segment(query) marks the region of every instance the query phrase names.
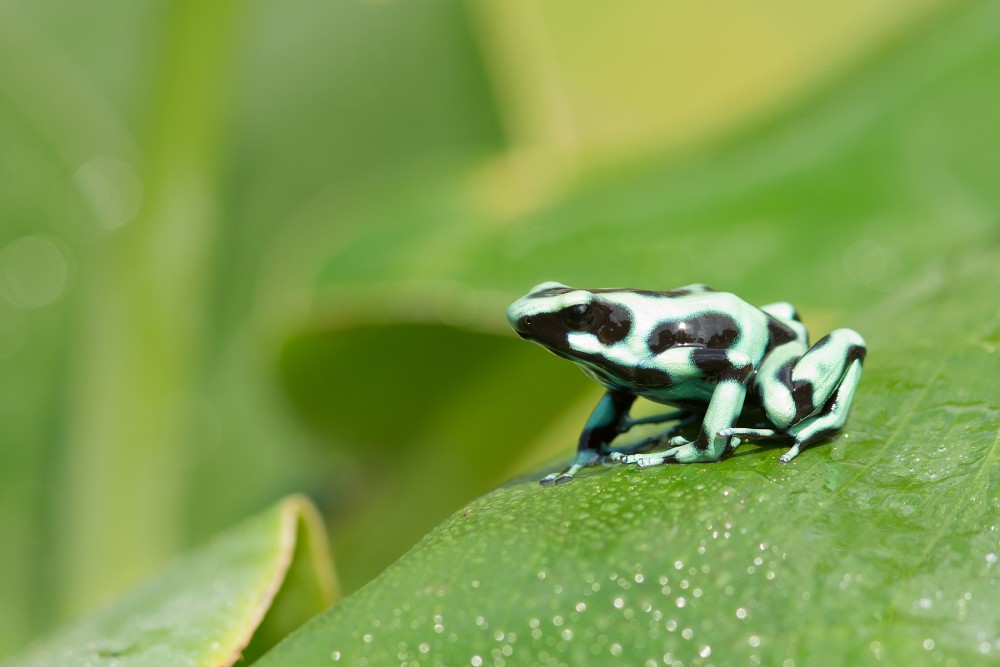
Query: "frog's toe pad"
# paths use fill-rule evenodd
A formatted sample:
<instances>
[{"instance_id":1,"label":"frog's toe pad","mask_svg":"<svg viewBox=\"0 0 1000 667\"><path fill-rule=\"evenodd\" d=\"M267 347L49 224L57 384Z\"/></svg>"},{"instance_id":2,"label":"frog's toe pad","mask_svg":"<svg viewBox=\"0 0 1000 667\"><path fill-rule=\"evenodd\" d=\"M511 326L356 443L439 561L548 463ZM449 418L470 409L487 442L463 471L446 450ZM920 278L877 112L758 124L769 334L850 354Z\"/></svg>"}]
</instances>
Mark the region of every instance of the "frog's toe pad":
<instances>
[{"instance_id":1,"label":"frog's toe pad","mask_svg":"<svg viewBox=\"0 0 1000 667\"><path fill-rule=\"evenodd\" d=\"M660 465L664 463L666 459L662 456L648 456L636 461L637 467L642 468L646 467L650 467Z\"/></svg>"},{"instance_id":2,"label":"frog's toe pad","mask_svg":"<svg viewBox=\"0 0 1000 667\"><path fill-rule=\"evenodd\" d=\"M779 457L779 461L784 464L789 462L793 459L800 453L801 449L801 443L797 443L792 447Z\"/></svg>"},{"instance_id":3,"label":"frog's toe pad","mask_svg":"<svg viewBox=\"0 0 1000 667\"><path fill-rule=\"evenodd\" d=\"M573 473L563 472L561 473L552 473L542 478L539 483L543 486L561 485L573 481L574 477Z\"/></svg>"}]
</instances>

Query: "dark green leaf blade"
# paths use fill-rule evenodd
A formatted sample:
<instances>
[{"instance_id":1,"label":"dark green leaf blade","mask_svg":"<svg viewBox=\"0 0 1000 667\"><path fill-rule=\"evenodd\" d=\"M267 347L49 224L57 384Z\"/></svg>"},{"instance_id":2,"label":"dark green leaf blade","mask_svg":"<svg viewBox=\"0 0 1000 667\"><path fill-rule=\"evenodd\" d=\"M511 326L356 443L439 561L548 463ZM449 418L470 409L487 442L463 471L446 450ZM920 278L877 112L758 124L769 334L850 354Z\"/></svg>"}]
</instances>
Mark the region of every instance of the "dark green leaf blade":
<instances>
[{"instance_id":1,"label":"dark green leaf blade","mask_svg":"<svg viewBox=\"0 0 1000 667\"><path fill-rule=\"evenodd\" d=\"M3 664L7 667L102 665L149 667L186 665L211 667L235 664L260 625L289 628L289 618L297 618L297 625L336 598L336 584L326 551L326 540L322 523L312 505L302 497L291 497L238 525L199 550L173 563L167 570L108 607L80 621L26 653ZM281 618L275 618L271 604L276 603Z\"/></svg>"},{"instance_id":2,"label":"dark green leaf blade","mask_svg":"<svg viewBox=\"0 0 1000 667\"><path fill-rule=\"evenodd\" d=\"M773 449L746 447L719 464L598 469L563 487L540 487L533 476L501 487L455 514L375 581L304 627L260 661L261 667L328 665L332 658L348 664L384 664L413 661L435 664L783 664L859 663L881 660L881 664L970 663L995 659L1000 651L1000 536L998 416L1000 412L1000 316L994 294L1000 279L1000 253L993 252L954 267L934 266L878 308L854 322L872 346L847 434L832 443L815 446L784 467Z\"/></svg>"}]
</instances>

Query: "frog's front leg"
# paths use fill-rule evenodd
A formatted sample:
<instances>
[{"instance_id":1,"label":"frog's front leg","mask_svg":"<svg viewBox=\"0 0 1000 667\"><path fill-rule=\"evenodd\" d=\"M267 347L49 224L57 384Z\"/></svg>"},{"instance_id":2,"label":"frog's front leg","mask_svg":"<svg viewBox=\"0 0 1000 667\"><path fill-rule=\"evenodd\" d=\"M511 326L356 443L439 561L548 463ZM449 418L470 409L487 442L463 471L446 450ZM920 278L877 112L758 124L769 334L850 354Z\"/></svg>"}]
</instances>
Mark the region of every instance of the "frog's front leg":
<instances>
[{"instance_id":1,"label":"frog's front leg","mask_svg":"<svg viewBox=\"0 0 1000 667\"><path fill-rule=\"evenodd\" d=\"M604 395L592 412L580 436L577 453L570 465L561 472L549 474L539 481L543 485L568 483L580 469L595 463L608 452L608 445L621 433L627 430L631 425L627 414L635 400L635 395L626 392L609 390Z\"/></svg>"},{"instance_id":2,"label":"frog's front leg","mask_svg":"<svg viewBox=\"0 0 1000 667\"><path fill-rule=\"evenodd\" d=\"M661 452L625 456L620 460L624 463L635 463L642 467L662 464L671 461L684 463L718 461L730 448L731 442L737 442L727 431L732 428L743 409L746 395L747 381L753 368L750 358L743 353L712 348L697 348L691 355L692 363L709 378L716 379L716 385L705 413L699 434L694 441L686 442L676 437L672 442L676 446Z\"/></svg>"}]
</instances>

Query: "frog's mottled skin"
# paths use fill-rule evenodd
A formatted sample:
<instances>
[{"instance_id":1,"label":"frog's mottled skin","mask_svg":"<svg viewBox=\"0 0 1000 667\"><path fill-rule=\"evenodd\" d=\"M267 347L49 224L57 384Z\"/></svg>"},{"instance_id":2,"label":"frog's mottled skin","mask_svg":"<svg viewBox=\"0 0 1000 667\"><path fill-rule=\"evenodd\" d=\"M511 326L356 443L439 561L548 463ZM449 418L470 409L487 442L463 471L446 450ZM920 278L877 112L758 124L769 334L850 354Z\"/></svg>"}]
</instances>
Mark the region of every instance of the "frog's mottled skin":
<instances>
[{"instance_id":1,"label":"frog's mottled skin","mask_svg":"<svg viewBox=\"0 0 1000 667\"><path fill-rule=\"evenodd\" d=\"M565 471L542 478L542 484L569 482L579 469L605 459L647 466L670 462L717 461L744 439L783 438L793 444L779 460L789 462L809 443L832 436L843 427L859 380L866 348L863 338L852 329L837 329L809 347L808 335L790 303L776 303L757 308L729 293L714 291L700 284L663 292L622 289L582 290L550 282L538 285L508 308L508 319L518 335L578 364L587 375L608 389L584 426L575 460ZM636 453L652 444L649 440L626 448L613 449L610 442L636 424L665 422L678 419L678 424L653 441L669 440L670 449L651 453ZM641 419L630 419L629 410L638 396L678 408L677 412ZM768 421L753 428L737 428L737 419L750 407L758 407ZM674 436L682 427L700 420L702 428L694 441Z\"/></svg>"}]
</instances>

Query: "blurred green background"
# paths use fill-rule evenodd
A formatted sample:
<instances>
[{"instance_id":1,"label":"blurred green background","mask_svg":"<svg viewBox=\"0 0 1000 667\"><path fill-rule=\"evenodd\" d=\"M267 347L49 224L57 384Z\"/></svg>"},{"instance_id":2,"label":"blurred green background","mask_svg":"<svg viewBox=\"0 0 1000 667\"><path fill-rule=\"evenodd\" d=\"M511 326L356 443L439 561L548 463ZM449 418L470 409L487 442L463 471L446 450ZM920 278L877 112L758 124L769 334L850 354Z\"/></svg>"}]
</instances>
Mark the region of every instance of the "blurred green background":
<instances>
[{"instance_id":1,"label":"blurred green background","mask_svg":"<svg viewBox=\"0 0 1000 667\"><path fill-rule=\"evenodd\" d=\"M503 318L506 303L543 279L579 285L661 288L702 281L757 301L793 300L816 331L880 300L928 262L996 241L1000 164L997 13L988 3L900 0L807 6L791 1L694 3L646 0L622 6L554 0L382 1L0 0L0 592L0 656L130 585L182 550L291 491L305 491L325 512L345 592L360 588L454 509L511 476L573 449L576 431L599 390L573 368L510 336Z\"/></svg>"}]
</instances>

